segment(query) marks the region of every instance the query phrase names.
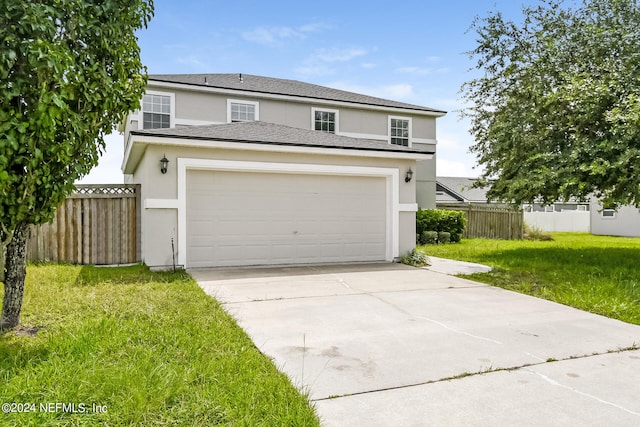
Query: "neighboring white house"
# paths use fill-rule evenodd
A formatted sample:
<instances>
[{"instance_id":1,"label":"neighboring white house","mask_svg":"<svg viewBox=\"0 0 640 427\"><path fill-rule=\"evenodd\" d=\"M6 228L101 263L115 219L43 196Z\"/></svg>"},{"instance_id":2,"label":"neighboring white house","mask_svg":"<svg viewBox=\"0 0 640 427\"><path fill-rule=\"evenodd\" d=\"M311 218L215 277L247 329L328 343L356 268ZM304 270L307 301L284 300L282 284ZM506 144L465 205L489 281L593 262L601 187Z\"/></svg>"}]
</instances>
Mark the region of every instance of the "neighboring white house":
<instances>
[{"instance_id":1,"label":"neighboring white house","mask_svg":"<svg viewBox=\"0 0 640 427\"><path fill-rule=\"evenodd\" d=\"M591 210L590 221L592 234L601 235L623 236L630 237L640 237L640 209L630 206L623 206L617 209L605 209L597 200L591 201Z\"/></svg>"},{"instance_id":2,"label":"neighboring white house","mask_svg":"<svg viewBox=\"0 0 640 427\"><path fill-rule=\"evenodd\" d=\"M181 75L150 75L141 110L130 114L124 125L125 154L122 167L127 182L141 184L142 213L141 224L142 259L148 266L160 268L172 265L174 256L178 265L195 267L393 260L415 247L415 213L419 205L424 208L435 207L435 173L436 119L446 113L440 110L352 93L296 81L240 74L185 74Z\"/></svg>"},{"instance_id":3,"label":"neighboring white house","mask_svg":"<svg viewBox=\"0 0 640 427\"><path fill-rule=\"evenodd\" d=\"M525 223L544 231L555 232L590 232L590 209L588 203L574 202L564 202L545 206L538 203L522 205ZM436 203L467 203L484 204L488 203L486 193L488 188L471 188L477 178L455 177L438 177L436 179Z\"/></svg>"},{"instance_id":4,"label":"neighboring white house","mask_svg":"<svg viewBox=\"0 0 640 427\"><path fill-rule=\"evenodd\" d=\"M488 203L486 193L488 188L472 188L473 184L476 182L477 178L459 177L446 177L438 176L436 179L436 203L476 203L483 204Z\"/></svg>"}]
</instances>

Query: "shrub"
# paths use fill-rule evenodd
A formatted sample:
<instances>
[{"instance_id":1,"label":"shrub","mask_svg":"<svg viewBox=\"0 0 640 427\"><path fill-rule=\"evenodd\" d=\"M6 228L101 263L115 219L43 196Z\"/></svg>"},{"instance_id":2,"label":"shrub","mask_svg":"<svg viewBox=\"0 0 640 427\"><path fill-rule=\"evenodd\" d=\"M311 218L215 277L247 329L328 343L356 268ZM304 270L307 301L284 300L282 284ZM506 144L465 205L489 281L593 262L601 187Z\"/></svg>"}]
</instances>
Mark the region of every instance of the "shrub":
<instances>
[{"instance_id":1,"label":"shrub","mask_svg":"<svg viewBox=\"0 0 640 427\"><path fill-rule=\"evenodd\" d=\"M422 237L425 231L447 232L450 233L450 241L455 243L460 241L463 232L466 224L466 220L464 212L460 211L433 209L430 210L419 210L416 214L416 230L418 235Z\"/></svg>"},{"instance_id":2,"label":"shrub","mask_svg":"<svg viewBox=\"0 0 640 427\"><path fill-rule=\"evenodd\" d=\"M539 228L534 226L530 226L525 223L524 227L523 240L528 240L551 241L554 240L552 236L549 233L545 232Z\"/></svg>"},{"instance_id":3,"label":"shrub","mask_svg":"<svg viewBox=\"0 0 640 427\"><path fill-rule=\"evenodd\" d=\"M436 244L438 241L438 233L435 231L424 231L420 236L420 244Z\"/></svg>"},{"instance_id":4,"label":"shrub","mask_svg":"<svg viewBox=\"0 0 640 427\"><path fill-rule=\"evenodd\" d=\"M450 243L451 239L451 233L444 231L442 231L437 233L437 239L439 244L443 244Z\"/></svg>"},{"instance_id":5,"label":"shrub","mask_svg":"<svg viewBox=\"0 0 640 427\"><path fill-rule=\"evenodd\" d=\"M404 264L416 267L421 267L430 265L429 259L423 252L416 248L415 247L412 251L401 257L401 262Z\"/></svg>"}]
</instances>

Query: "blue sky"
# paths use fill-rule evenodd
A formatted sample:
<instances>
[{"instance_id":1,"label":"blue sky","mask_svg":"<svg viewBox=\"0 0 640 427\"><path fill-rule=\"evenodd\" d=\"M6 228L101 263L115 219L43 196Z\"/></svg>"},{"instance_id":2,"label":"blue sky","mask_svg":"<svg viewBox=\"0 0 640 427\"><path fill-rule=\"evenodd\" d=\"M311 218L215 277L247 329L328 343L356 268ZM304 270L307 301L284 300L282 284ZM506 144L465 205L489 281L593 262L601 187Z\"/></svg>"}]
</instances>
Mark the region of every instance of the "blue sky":
<instances>
[{"instance_id":1,"label":"blue sky","mask_svg":"<svg viewBox=\"0 0 640 427\"><path fill-rule=\"evenodd\" d=\"M300 2L228 2L155 0L155 16L147 29L138 32L143 61L150 73L242 73L297 80L445 110L450 113L437 121L437 174L441 176L477 176L480 170L474 169L475 159L467 150L473 141L468 132L469 123L460 120L457 111L464 106L458 92L462 83L474 75L468 71L474 62L464 53L474 48L475 34L467 31L475 16L484 17L490 10L499 10L508 17L516 19L521 15L522 4L536 4L535 0L374 1L331 0ZM107 137L107 148L97 167L81 183L122 183L121 169L123 137L117 133Z\"/></svg>"}]
</instances>

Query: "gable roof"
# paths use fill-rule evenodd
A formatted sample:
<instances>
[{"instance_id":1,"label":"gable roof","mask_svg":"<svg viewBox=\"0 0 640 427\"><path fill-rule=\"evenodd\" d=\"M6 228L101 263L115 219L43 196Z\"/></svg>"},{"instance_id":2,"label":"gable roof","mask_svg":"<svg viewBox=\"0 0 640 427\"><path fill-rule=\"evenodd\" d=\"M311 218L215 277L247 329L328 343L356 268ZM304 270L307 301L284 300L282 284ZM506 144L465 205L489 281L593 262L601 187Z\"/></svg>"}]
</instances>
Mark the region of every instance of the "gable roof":
<instances>
[{"instance_id":1,"label":"gable roof","mask_svg":"<svg viewBox=\"0 0 640 427\"><path fill-rule=\"evenodd\" d=\"M470 188L477 180L476 178L460 177L436 177L436 184L457 198L464 202L487 203L487 198L486 194L489 188Z\"/></svg>"},{"instance_id":2,"label":"gable roof","mask_svg":"<svg viewBox=\"0 0 640 427\"><path fill-rule=\"evenodd\" d=\"M434 154L434 152L421 149L389 144L387 141L368 139L353 138L319 131L304 129L258 121L221 124L188 126L173 128L142 130L131 131L131 135L177 138L197 140L219 141L245 143L283 145L307 147L347 149L370 151L428 154Z\"/></svg>"},{"instance_id":3,"label":"gable roof","mask_svg":"<svg viewBox=\"0 0 640 427\"><path fill-rule=\"evenodd\" d=\"M384 99L293 80L258 76L245 74L151 74L149 78L149 83L157 82L174 83L193 86L214 88L274 95L281 95L301 98L353 103L370 106L405 109L417 112L425 112L440 116L446 114L446 111L407 103Z\"/></svg>"}]
</instances>

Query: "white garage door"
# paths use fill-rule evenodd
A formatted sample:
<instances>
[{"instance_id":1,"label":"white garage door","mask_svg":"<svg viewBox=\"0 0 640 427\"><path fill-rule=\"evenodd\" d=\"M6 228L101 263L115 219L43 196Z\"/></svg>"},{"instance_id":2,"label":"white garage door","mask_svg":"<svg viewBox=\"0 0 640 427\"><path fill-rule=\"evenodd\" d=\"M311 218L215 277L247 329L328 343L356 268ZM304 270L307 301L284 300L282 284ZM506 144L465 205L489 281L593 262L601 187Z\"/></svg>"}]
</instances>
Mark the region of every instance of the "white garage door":
<instances>
[{"instance_id":1,"label":"white garage door","mask_svg":"<svg viewBox=\"0 0 640 427\"><path fill-rule=\"evenodd\" d=\"M215 171L187 171L187 267L284 264L384 260L386 252L386 182L384 178L370 177Z\"/></svg>"}]
</instances>

